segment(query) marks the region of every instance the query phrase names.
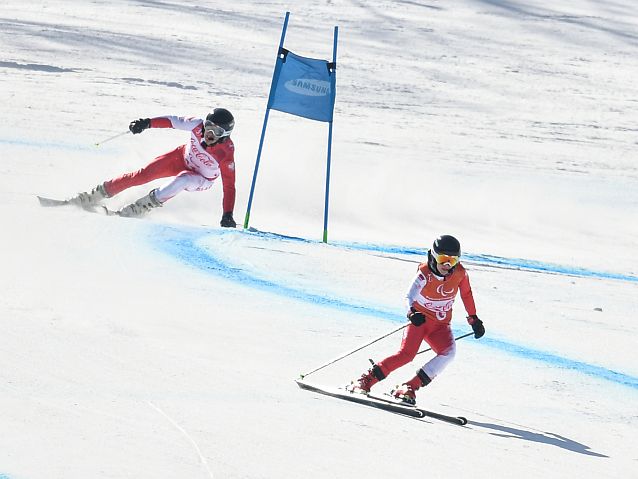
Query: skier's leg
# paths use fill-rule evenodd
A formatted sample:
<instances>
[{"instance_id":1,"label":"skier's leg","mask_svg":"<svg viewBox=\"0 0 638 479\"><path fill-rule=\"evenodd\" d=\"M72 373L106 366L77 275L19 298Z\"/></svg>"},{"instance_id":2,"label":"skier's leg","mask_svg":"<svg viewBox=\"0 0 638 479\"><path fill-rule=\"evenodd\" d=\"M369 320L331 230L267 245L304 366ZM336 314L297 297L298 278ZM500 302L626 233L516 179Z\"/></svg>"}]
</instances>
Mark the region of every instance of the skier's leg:
<instances>
[{"instance_id":1,"label":"skier's leg","mask_svg":"<svg viewBox=\"0 0 638 479\"><path fill-rule=\"evenodd\" d=\"M411 361L417 353L419 346L422 341L424 328L423 326L417 327L410 324L405 328L400 349L397 353L381 361L368 370L367 372L363 373L354 386L353 388L361 391L368 392L373 385L382 380L393 371L398 368Z\"/></svg>"},{"instance_id":2,"label":"skier's leg","mask_svg":"<svg viewBox=\"0 0 638 479\"><path fill-rule=\"evenodd\" d=\"M159 156L146 166L136 171L124 174L116 178L104 182L104 188L108 196L111 197L129 188L147 183L156 179L175 176L185 169L184 158L185 146L182 145L174 150L165 154Z\"/></svg>"},{"instance_id":3,"label":"skier's leg","mask_svg":"<svg viewBox=\"0 0 638 479\"><path fill-rule=\"evenodd\" d=\"M130 204L119 211L120 216L133 217L138 217L144 215L154 208L162 206L164 202L171 198L180 192L185 190L190 191L199 191L207 189L213 184L213 180L209 180L194 172L186 170L180 173L166 185L160 188L154 189L147 195Z\"/></svg>"},{"instance_id":4,"label":"skier's leg","mask_svg":"<svg viewBox=\"0 0 638 479\"><path fill-rule=\"evenodd\" d=\"M428 385L435 377L439 375L448 364L454 359L456 351L456 345L450 328L447 324L446 326L437 328L425 335L424 341L428 343L436 355L421 368L417 371L415 376L393 392L394 396L407 402L413 404L416 402L416 392L420 387Z\"/></svg>"},{"instance_id":5,"label":"skier's leg","mask_svg":"<svg viewBox=\"0 0 638 479\"><path fill-rule=\"evenodd\" d=\"M433 379L441 373L454 359L456 352L456 346L450 326L448 326L443 328L439 328L424 338L426 342L430 345L436 356L426 363L421 369L430 379Z\"/></svg>"},{"instance_id":6,"label":"skier's leg","mask_svg":"<svg viewBox=\"0 0 638 479\"><path fill-rule=\"evenodd\" d=\"M208 179L195 172L188 170L183 170L173 180L159 188L156 193L156 196L159 201L163 203L176 195L182 191L201 191L209 189L213 184L214 180Z\"/></svg>"},{"instance_id":7,"label":"skier's leg","mask_svg":"<svg viewBox=\"0 0 638 479\"><path fill-rule=\"evenodd\" d=\"M405 328L400 348L398 352L377 363L383 373L387 376L393 371L413 360L417 353L420 345L423 340L425 332L427 331L426 324L418 327L411 324Z\"/></svg>"}]
</instances>

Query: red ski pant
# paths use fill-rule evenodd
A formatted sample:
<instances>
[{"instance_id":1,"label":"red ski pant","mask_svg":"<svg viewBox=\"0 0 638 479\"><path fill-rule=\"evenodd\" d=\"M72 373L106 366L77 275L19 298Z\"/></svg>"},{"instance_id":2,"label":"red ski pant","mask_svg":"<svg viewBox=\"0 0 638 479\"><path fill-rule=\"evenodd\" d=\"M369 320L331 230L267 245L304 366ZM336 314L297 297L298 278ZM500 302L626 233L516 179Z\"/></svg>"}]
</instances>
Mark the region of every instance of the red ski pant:
<instances>
[{"instance_id":1,"label":"red ski pant","mask_svg":"<svg viewBox=\"0 0 638 479\"><path fill-rule=\"evenodd\" d=\"M396 354L392 355L377 363L384 375L388 376L391 372L412 361L415 357L422 342L425 341L437 355L437 356L423 366L423 371L432 379L440 373L443 369L454 357L456 348L452 332L449 324L440 324L434 320L430 319L421 326L417 327L411 324L405 328L400 348Z\"/></svg>"},{"instance_id":2,"label":"red ski pant","mask_svg":"<svg viewBox=\"0 0 638 479\"><path fill-rule=\"evenodd\" d=\"M174 150L159 156L146 166L136 171L124 174L118 177L105 182L104 185L106 191L109 196L113 196L131 187L148 183L156 179L176 176L182 172L189 171L184 162L185 146L183 145Z\"/></svg>"}]
</instances>

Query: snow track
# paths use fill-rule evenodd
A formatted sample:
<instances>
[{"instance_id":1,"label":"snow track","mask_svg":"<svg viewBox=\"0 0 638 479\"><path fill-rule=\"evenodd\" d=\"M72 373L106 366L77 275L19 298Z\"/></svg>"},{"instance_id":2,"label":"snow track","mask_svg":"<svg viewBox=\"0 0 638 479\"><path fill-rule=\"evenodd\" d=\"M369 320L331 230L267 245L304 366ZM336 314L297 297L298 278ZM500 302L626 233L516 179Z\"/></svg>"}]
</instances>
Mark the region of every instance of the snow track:
<instances>
[{"instance_id":1,"label":"snow track","mask_svg":"<svg viewBox=\"0 0 638 479\"><path fill-rule=\"evenodd\" d=\"M282 274L270 276L264 271L232 261L237 258L245 256L246 248L254 248L271 251L275 250L287 255L296 255L294 245L303 245L306 250L325 248L321 242L300 238L256 231L246 231L172 227L155 225L149 237L156 247L187 265L203 270L212 275L253 288L312 304L338 309L342 312L359 314L396 322L403 321L398 307L395 311L379 308L350 299L324 295L317 291L313 292L298 286L295 281L281 282ZM520 358L536 361L549 366L571 370L638 390L638 377L633 376L606 368L506 341L492 338L488 335L480 341L480 345L495 349ZM470 264L478 264L483 266L506 265L513 269L566 275L634 282L637 278L526 260L513 260L482 255L468 255ZM424 257L427 251L389 246L337 243L336 249L349 250ZM325 283L349 280L335 277L321 279ZM455 328L455 336L466 332ZM234 249L228 249L229 244L233 245Z\"/></svg>"}]
</instances>

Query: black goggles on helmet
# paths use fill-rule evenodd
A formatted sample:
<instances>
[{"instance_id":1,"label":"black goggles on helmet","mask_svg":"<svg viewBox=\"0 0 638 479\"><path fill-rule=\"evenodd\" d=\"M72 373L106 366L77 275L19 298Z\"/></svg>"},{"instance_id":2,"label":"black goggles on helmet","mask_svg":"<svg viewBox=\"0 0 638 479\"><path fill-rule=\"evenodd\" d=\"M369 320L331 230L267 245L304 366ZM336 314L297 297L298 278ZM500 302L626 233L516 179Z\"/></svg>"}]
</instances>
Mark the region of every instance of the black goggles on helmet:
<instances>
[{"instance_id":1,"label":"black goggles on helmet","mask_svg":"<svg viewBox=\"0 0 638 479\"><path fill-rule=\"evenodd\" d=\"M210 131L218 138L219 138L230 135L230 131L226 131L225 129L218 125L208 120L207 119L204 123L204 131L206 132Z\"/></svg>"}]
</instances>

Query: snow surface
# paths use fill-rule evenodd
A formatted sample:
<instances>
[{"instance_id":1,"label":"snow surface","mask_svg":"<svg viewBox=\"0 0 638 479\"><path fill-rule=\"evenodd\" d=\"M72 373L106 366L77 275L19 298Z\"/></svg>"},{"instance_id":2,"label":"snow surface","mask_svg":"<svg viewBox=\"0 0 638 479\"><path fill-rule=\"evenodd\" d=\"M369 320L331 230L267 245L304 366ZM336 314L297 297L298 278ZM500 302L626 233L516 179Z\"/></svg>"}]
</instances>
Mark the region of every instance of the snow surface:
<instances>
[{"instance_id":1,"label":"snow surface","mask_svg":"<svg viewBox=\"0 0 638 479\"><path fill-rule=\"evenodd\" d=\"M472 477L638 477L638 327L632 317L638 309L638 81L638 12L631 0L570 2L486 0L272 2L4 0L1 5L0 255L0 479L90 478ZM272 111L251 216L252 231L220 229L221 184L202 194L181 194L146 220L135 221L38 206L35 194L64 198L146 162L185 141L184 132L154 130L94 145L125 130L131 119L167 114L202 116L218 105L231 109L237 118L237 221L243 221L284 12L292 11L285 46L300 55L331 59L333 26L339 25L337 96L334 127L329 244L321 243L327 126ZM407 418L298 390L293 379L397 327L403 320L403 295L432 238L444 232L460 237L486 337L460 339L455 363L419 395L420 406L470 419L466 427ZM308 377L309 382L342 385L399 347L398 333ZM377 387L381 392L409 378L429 357L427 352ZM115 209L146 193L152 185L127 191L108 202ZM459 300L454 325L457 335L468 331Z\"/></svg>"}]
</instances>

